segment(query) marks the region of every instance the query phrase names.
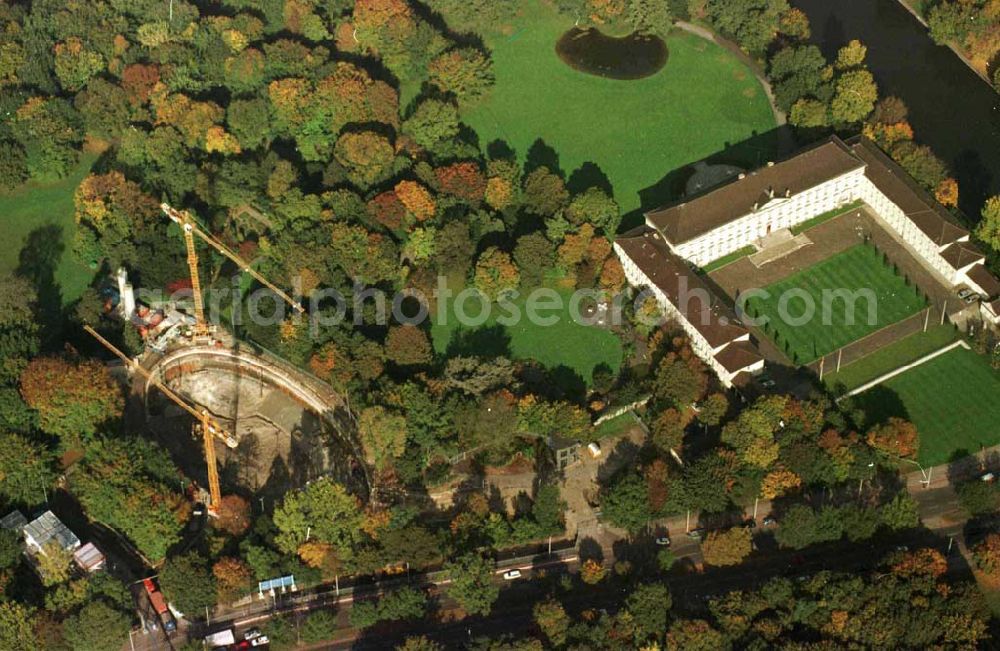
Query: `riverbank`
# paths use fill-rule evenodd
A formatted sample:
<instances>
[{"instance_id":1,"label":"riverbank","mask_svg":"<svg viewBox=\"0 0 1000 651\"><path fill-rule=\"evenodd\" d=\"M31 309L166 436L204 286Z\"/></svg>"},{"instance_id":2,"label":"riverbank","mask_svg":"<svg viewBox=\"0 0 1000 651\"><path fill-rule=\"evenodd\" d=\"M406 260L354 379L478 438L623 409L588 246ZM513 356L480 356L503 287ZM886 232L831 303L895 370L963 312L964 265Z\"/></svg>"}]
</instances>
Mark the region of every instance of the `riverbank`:
<instances>
[{"instance_id":1,"label":"riverbank","mask_svg":"<svg viewBox=\"0 0 1000 651\"><path fill-rule=\"evenodd\" d=\"M966 55L961 50L958 46L950 42L946 46L981 79L992 88L995 88L987 73L978 69ZM929 37L929 25L922 15L918 8L911 6L907 0L897 0L924 28L928 30Z\"/></svg>"}]
</instances>

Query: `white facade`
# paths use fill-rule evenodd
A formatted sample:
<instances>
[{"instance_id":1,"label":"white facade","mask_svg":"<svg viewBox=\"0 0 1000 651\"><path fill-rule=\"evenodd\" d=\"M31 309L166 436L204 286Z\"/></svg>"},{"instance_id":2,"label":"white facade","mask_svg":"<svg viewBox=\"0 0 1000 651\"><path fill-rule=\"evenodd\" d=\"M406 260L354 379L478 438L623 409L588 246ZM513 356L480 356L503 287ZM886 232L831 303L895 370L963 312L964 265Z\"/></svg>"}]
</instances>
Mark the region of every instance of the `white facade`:
<instances>
[{"instance_id":1,"label":"white facade","mask_svg":"<svg viewBox=\"0 0 1000 651\"><path fill-rule=\"evenodd\" d=\"M631 286L648 288L653 294L662 313L668 318L678 322L688 337L691 348L717 375L726 387L731 387L735 374L731 373L715 360L715 355L725 348L730 342L714 348L704 336L673 303L661 289L655 284L621 248L616 242L614 248L622 264L625 276ZM749 341L749 332L745 332L732 341ZM763 369L763 359L751 370L755 371Z\"/></svg>"},{"instance_id":2,"label":"white facade","mask_svg":"<svg viewBox=\"0 0 1000 651\"><path fill-rule=\"evenodd\" d=\"M823 213L834 210L859 198L861 182L865 181L864 168L859 168L789 197L778 194L756 209L709 232L675 246L669 245L676 254L698 266L702 266L748 245L772 232L797 225ZM647 224L655 229L654 224L647 218Z\"/></svg>"}]
</instances>

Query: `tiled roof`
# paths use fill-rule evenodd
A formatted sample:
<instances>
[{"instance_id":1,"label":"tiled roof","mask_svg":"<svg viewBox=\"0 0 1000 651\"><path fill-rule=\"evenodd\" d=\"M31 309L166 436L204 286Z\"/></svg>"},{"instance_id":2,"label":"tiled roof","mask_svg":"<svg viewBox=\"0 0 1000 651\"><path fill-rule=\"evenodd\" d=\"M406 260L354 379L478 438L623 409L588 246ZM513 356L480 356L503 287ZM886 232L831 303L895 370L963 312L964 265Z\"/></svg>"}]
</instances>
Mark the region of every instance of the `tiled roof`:
<instances>
[{"instance_id":1,"label":"tiled roof","mask_svg":"<svg viewBox=\"0 0 1000 651\"><path fill-rule=\"evenodd\" d=\"M715 295L695 272L681 259L670 251L660 235L651 229L641 228L616 238L616 244L667 297L670 301L715 349L749 334L747 330L739 324L736 314Z\"/></svg>"},{"instance_id":2,"label":"tiled roof","mask_svg":"<svg viewBox=\"0 0 1000 651\"><path fill-rule=\"evenodd\" d=\"M966 275L986 292L988 298L992 299L1000 297L1000 281L990 273L983 264L977 264L970 269Z\"/></svg>"},{"instance_id":3,"label":"tiled roof","mask_svg":"<svg viewBox=\"0 0 1000 651\"><path fill-rule=\"evenodd\" d=\"M729 344L720 352L715 355L716 360L730 373L735 373L760 362L763 358L751 343L744 341L737 341Z\"/></svg>"},{"instance_id":4,"label":"tiled roof","mask_svg":"<svg viewBox=\"0 0 1000 651\"><path fill-rule=\"evenodd\" d=\"M792 196L864 165L839 139L835 137L796 154L791 158L747 173L743 178L736 178L705 193L679 203L646 212L647 221L657 228L673 244L679 244L697 237L751 212L755 203L763 204L773 191L775 197Z\"/></svg>"},{"instance_id":5,"label":"tiled roof","mask_svg":"<svg viewBox=\"0 0 1000 651\"><path fill-rule=\"evenodd\" d=\"M898 165L869 140L859 137L849 141L851 148L858 157L866 163L865 174L880 191L901 209L904 213L927 237L940 246L950 244L969 234L967 230L956 224L951 214L925 191Z\"/></svg>"},{"instance_id":6,"label":"tiled roof","mask_svg":"<svg viewBox=\"0 0 1000 651\"><path fill-rule=\"evenodd\" d=\"M941 251L941 255L952 268L957 270L967 266L984 260L984 254L973 244L969 242L956 242L949 245Z\"/></svg>"}]
</instances>

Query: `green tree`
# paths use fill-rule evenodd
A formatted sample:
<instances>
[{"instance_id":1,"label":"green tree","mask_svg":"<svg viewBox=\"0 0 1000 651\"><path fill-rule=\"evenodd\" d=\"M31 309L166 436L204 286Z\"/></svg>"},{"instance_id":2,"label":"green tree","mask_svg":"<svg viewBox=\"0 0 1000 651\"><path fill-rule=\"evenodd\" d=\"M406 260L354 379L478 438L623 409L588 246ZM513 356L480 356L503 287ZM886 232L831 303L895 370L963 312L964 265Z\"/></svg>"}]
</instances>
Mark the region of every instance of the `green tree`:
<instances>
[{"instance_id":1,"label":"green tree","mask_svg":"<svg viewBox=\"0 0 1000 651\"><path fill-rule=\"evenodd\" d=\"M566 211L566 215L573 224L589 223L609 237L613 237L617 230L621 219L619 205L600 188L592 187L573 197Z\"/></svg>"},{"instance_id":2,"label":"green tree","mask_svg":"<svg viewBox=\"0 0 1000 651\"><path fill-rule=\"evenodd\" d=\"M443 152L450 146L459 132L459 120L457 106L452 102L430 98L422 101L402 124L402 132L411 137L419 145L433 152Z\"/></svg>"},{"instance_id":3,"label":"green tree","mask_svg":"<svg viewBox=\"0 0 1000 651\"><path fill-rule=\"evenodd\" d=\"M602 515L615 526L623 529L633 534L638 532L644 528L652 516L645 483L640 476L634 473L630 473L618 479L603 493L601 501Z\"/></svg>"},{"instance_id":4,"label":"green tree","mask_svg":"<svg viewBox=\"0 0 1000 651\"><path fill-rule=\"evenodd\" d=\"M804 98L798 100L793 104L789 117L789 122L794 126L807 129L824 127L829 124L829 110L826 104L818 100Z\"/></svg>"},{"instance_id":5,"label":"green tree","mask_svg":"<svg viewBox=\"0 0 1000 651\"><path fill-rule=\"evenodd\" d=\"M636 640L660 639L666 628L668 616L672 603L670 591L666 585L659 583L645 583L637 586L628 597L625 602L625 608L632 617L636 627L637 633Z\"/></svg>"},{"instance_id":6,"label":"green tree","mask_svg":"<svg viewBox=\"0 0 1000 651\"><path fill-rule=\"evenodd\" d=\"M466 612L473 615L488 615L499 594L499 587L494 580L494 565L492 561L471 552L445 564L444 568L451 582L447 588L448 595L457 601Z\"/></svg>"},{"instance_id":7,"label":"green tree","mask_svg":"<svg viewBox=\"0 0 1000 651\"><path fill-rule=\"evenodd\" d=\"M958 485L955 489L962 507L972 516L980 516L994 514L1000 507L1000 490L994 484L977 480L971 480Z\"/></svg>"},{"instance_id":8,"label":"green tree","mask_svg":"<svg viewBox=\"0 0 1000 651\"><path fill-rule=\"evenodd\" d=\"M920 518L916 501L905 492L901 492L890 501L882 506L880 510L880 518L883 525L893 530L904 530L918 526Z\"/></svg>"},{"instance_id":9,"label":"green tree","mask_svg":"<svg viewBox=\"0 0 1000 651\"><path fill-rule=\"evenodd\" d=\"M525 208L528 212L544 217L553 216L565 206L569 198L569 194L562 179L544 166L540 166L527 175L524 179L522 200Z\"/></svg>"},{"instance_id":10,"label":"green tree","mask_svg":"<svg viewBox=\"0 0 1000 651\"><path fill-rule=\"evenodd\" d=\"M348 179L363 189L369 188L376 183L387 178L391 172L395 155L394 148L387 138L373 131L360 131L358 132L346 132L338 138L334 150L334 155L339 163L346 169Z\"/></svg>"},{"instance_id":11,"label":"green tree","mask_svg":"<svg viewBox=\"0 0 1000 651\"><path fill-rule=\"evenodd\" d=\"M29 174L27 164L27 159L24 147L17 142L2 140L0 144L0 191L8 191L20 185L28 179Z\"/></svg>"},{"instance_id":12,"label":"green tree","mask_svg":"<svg viewBox=\"0 0 1000 651\"><path fill-rule=\"evenodd\" d=\"M725 395L721 393L712 393L700 404L700 409L696 416L697 420L703 424L710 427L718 426L729 409L729 402Z\"/></svg>"},{"instance_id":13,"label":"green tree","mask_svg":"<svg viewBox=\"0 0 1000 651\"><path fill-rule=\"evenodd\" d=\"M469 395L480 396L494 389L508 385L513 380L515 368L512 362L508 358L500 357L489 360L472 357L453 357L447 361L444 373L444 379L448 388L457 389Z\"/></svg>"},{"instance_id":14,"label":"green tree","mask_svg":"<svg viewBox=\"0 0 1000 651\"><path fill-rule=\"evenodd\" d=\"M436 249L434 260L439 272L447 274L454 274L464 280L470 268L475 250L475 243L471 238L468 225L462 221L451 221L443 226L438 232L436 239Z\"/></svg>"},{"instance_id":15,"label":"green tree","mask_svg":"<svg viewBox=\"0 0 1000 651\"><path fill-rule=\"evenodd\" d=\"M778 34L781 17L790 9L787 0L708 0L705 4L706 15L715 27L725 34L735 38L740 47L750 53L762 53Z\"/></svg>"},{"instance_id":16,"label":"green tree","mask_svg":"<svg viewBox=\"0 0 1000 651\"><path fill-rule=\"evenodd\" d=\"M928 191L933 192L941 182L948 177L947 167L943 161L935 155L931 149L925 145L918 145L911 141L903 141L896 145L890 152L892 158Z\"/></svg>"},{"instance_id":17,"label":"green tree","mask_svg":"<svg viewBox=\"0 0 1000 651\"><path fill-rule=\"evenodd\" d=\"M54 458L47 450L24 437L17 434L0 432L0 494L10 501L30 505L40 504L45 501L45 493L55 481Z\"/></svg>"},{"instance_id":18,"label":"green tree","mask_svg":"<svg viewBox=\"0 0 1000 651\"><path fill-rule=\"evenodd\" d=\"M182 612L196 618L206 607L215 606L217 588L215 579L205 558L194 552L181 556L169 558L159 572L159 582L164 596Z\"/></svg>"},{"instance_id":19,"label":"green tree","mask_svg":"<svg viewBox=\"0 0 1000 651\"><path fill-rule=\"evenodd\" d=\"M25 606L14 601L4 600L0 602L0 647L8 651L35 651L40 648L33 624L33 611Z\"/></svg>"},{"instance_id":20,"label":"green tree","mask_svg":"<svg viewBox=\"0 0 1000 651\"><path fill-rule=\"evenodd\" d=\"M45 544L36 558L44 586L52 586L62 583L69 579L73 560L72 553L64 549L57 541L53 540Z\"/></svg>"},{"instance_id":21,"label":"green tree","mask_svg":"<svg viewBox=\"0 0 1000 651\"><path fill-rule=\"evenodd\" d=\"M130 625L128 617L121 612L110 607L101 600L96 600L84 606L79 613L68 618L63 628L65 638L73 651L103 651L120 648L127 643Z\"/></svg>"},{"instance_id":22,"label":"green tree","mask_svg":"<svg viewBox=\"0 0 1000 651\"><path fill-rule=\"evenodd\" d=\"M1000 194L987 199L982 209L981 214L982 218L975 231L977 237L996 251L1000 253Z\"/></svg>"},{"instance_id":23,"label":"green tree","mask_svg":"<svg viewBox=\"0 0 1000 651\"><path fill-rule=\"evenodd\" d=\"M336 616L329 610L319 610L310 612L305 618L300 628L300 633L301 641L306 644L314 644L332 640L337 630Z\"/></svg>"},{"instance_id":24,"label":"green tree","mask_svg":"<svg viewBox=\"0 0 1000 651\"><path fill-rule=\"evenodd\" d=\"M768 76L772 81L777 104L787 113L799 99L808 97L829 99L828 95L832 95L832 88L828 85L827 62L818 47L814 45L793 46L778 51L770 60Z\"/></svg>"},{"instance_id":25,"label":"green tree","mask_svg":"<svg viewBox=\"0 0 1000 651\"><path fill-rule=\"evenodd\" d=\"M513 252L513 258L519 270L522 284L525 288L535 288L542 284L545 273L553 268L555 260L555 248L551 241L540 232L534 232L521 236L518 240Z\"/></svg>"},{"instance_id":26,"label":"green tree","mask_svg":"<svg viewBox=\"0 0 1000 651\"><path fill-rule=\"evenodd\" d=\"M566 642L570 623L570 619L562 605L550 598L546 601L537 603L533 609L533 617L536 624L554 647L562 647Z\"/></svg>"},{"instance_id":27,"label":"green tree","mask_svg":"<svg viewBox=\"0 0 1000 651\"><path fill-rule=\"evenodd\" d=\"M79 157L79 149L83 139L82 122L79 115L65 99L33 97L16 111L12 127L14 135L26 153L26 166L31 178L46 180L65 177L76 164Z\"/></svg>"},{"instance_id":28,"label":"green tree","mask_svg":"<svg viewBox=\"0 0 1000 651\"><path fill-rule=\"evenodd\" d=\"M428 70L430 82L445 92L451 93L464 105L472 103L482 98L495 83L491 58L479 50L471 47L461 47L446 52L434 58L430 63Z\"/></svg>"},{"instance_id":29,"label":"green tree","mask_svg":"<svg viewBox=\"0 0 1000 651\"><path fill-rule=\"evenodd\" d=\"M379 469L383 469L395 459L402 455L405 449L407 433L406 420L403 416L389 412L381 406L375 406L364 409L360 416L358 426L361 442L364 449L367 461Z\"/></svg>"},{"instance_id":30,"label":"green tree","mask_svg":"<svg viewBox=\"0 0 1000 651\"><path fill-rule=\"evenodd\" d=\"M358 500L347 492L344 486L328 478L321 478L303 489L287 492L282 503L275 511L273 519L279 533L273 539L279 549L287 553L295 553L308 535L313 539L333 545L339 554L349 554L353 543L359 539L362 516Z\"/></svg>"},{"instance_id":31,"label":"green tree","mask_svg":"<svg viewBox=\"0 0 1000 651\"><path fill-rule=\"evenodd\" d=\"M830 104L831 118L836 123L849 124L863 121L872 111L878 98L878 90L872 74L866 69L849 70L841 75L836 82L836 92Z\"/></svg>"},{"instance_id":32,"label":"green tree","mask_svg":"<svg viewBox=\"0 0 1000 651\"><path fill-rule=\"evenodd\" d=\"M0 385L12 384L17 380L30 358L37 354L40 345L39 328L34 311L37 295L28 279L17 276L0 276Z\"/></svg>"}]
</instances>

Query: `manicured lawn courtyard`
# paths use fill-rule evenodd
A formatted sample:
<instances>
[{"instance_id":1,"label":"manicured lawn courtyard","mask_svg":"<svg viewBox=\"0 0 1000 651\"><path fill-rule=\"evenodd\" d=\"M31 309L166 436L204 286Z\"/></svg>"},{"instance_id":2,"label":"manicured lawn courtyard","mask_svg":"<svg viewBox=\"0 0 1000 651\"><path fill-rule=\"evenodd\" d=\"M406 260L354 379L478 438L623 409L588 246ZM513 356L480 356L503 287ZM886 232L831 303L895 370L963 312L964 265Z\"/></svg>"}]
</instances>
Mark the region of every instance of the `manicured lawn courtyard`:
<instances>
[{"instance_id":1,"label":"manicured lawn courtyard","mask_svg":"<svg viewBox=\"0 0 1000 651\"><path fill-rule=\"evenodd\" d=\"M776 127L768 101L752 71L726 50L697 36L677 30L665 40L670 54L664 68L650 77L637 80L614 80L578 72L561 61L554 50L558 38L573 25L573 19L558 14L546 3L526 3L516 22L500 32L484 35L495 64L496 85L489 99L463 113L463 120L475 129L483 147L495 139L504 140L524 160L529 149L538 138L554 149L567 176L586 162L596 164L609 179L624 213L640 207L639 191L657 183L667 173ZM774 155L769 147L757 147L748 163L763 163Z\"/></svg>"},{"instance_id":2,"label":"manicured lawn courtyard","mask_svg":"<svg viewBox=\"0 0 1000 651\"><path fill-rule=\"evenodd\" d=\"M958 453L965 454L977 452L981 446L1000 444L1000 372L991 368L986 358L963 348L957 348L857 395L855 400L868 414L869 426L893 416L906 418L916 425L920 438L919 461L926 466L945 463Z\"/></svg>"},{"instance_id":3,"label":"manicured lawn courtyard","mask_svg":"<svg viewBox=\"0 0 1000 651\"><path fill-rule=\"evenodd\" d=\"M913 314L925 307L925 301L915 287L907 285L904 278L883 262L882 255L873 247L862 243L766 287L767 296L749 298L746 311L752 316L767 317L768 325L764 332L798 364L805 364L879 329ZM853 324L847 301L829 292L869 290L874 294L874 311L870 314L869 301L862 297L854 302ZM815 309L812 315L804 324L795 321L808 315L810 305ZM784 319L778 309L784 303ZM824 295L828 307L824 311Z\"/></svg>"},{"instance_id":4,"label":"manicured lawn courtyard","mask_svg":"<svg viewBox=\"0 0 1000 651\"><path fill-rule=\"evenodd\" d=\"M93 277L94 272L75 260L72 251L75 229L73 195L76 188L89 171L97 157L91 154L84 154L80 163L68 177L51 183L29 183L8 193L0 194L0 231L4 235L0 244L0 274L12 274L21 264L22 251L29 243L33 253L27 255L29 263L36 263L50 255L59 261L54 270L54 280L60 291L63 303L69 303L78 298Z\"/></svg>"},{"instance_id":5,"label":"manicured lawn courtyard","mask_svg":"<svg viewBox=\"0 0 1000 651\"><path fill-rule=\"evenodd\" d=\"M449 303L444 322L434 314L431 334L435 350L440 353L471 355L501 355L516 359L534 359L550 370L565 367L561 373L578 376L589 386L594 368L604 363L616 374L621 365L623 357L621 342L613 333L603 328L576 323L570 315L568 293L562 293L562 310L539 312L545 316L555 316L555 323L551 325L534 324L525 314L525 302L523 298L512 303L521 311L521 317L512 325L500 325L496 318L506 315L493 304L488 320L479 326L461 325L454 309L454 301ZM465 314L475 317L479 312L479 301L469 300L464 307ZM574 384L572 377L566 377L566 386Z\"/></svg>"}]
</instances>

